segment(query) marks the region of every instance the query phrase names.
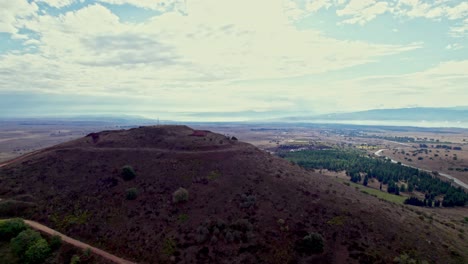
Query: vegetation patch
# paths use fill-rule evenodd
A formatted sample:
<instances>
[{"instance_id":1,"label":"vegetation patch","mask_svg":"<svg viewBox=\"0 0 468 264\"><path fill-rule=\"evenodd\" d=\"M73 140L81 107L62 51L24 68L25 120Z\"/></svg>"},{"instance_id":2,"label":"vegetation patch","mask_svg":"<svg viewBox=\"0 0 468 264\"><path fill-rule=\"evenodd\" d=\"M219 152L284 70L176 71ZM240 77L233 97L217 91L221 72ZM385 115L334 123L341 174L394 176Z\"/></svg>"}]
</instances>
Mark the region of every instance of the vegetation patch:
<instances>
[{"instance_id":1,"label":"vegetation patch","mask_svg":"<svg viewBox=\"0 0 468 264\"><path fill-rule=\"evenodd\" d=\"M334 226L343 226L346 220L346 217L344 216L337 216L333 218L328 221L327 220L327 224Z\"/></svg>"},{"instance_id":2,"label":"vegetation patch","mask_svg":"<svg viewBox=\"0 0 468 264\"><path fill-rule=\"evenodd\" d=\"M165 240L162 249L162 254L168 257L174 255L174 254L176 250L177 245L174 239L173 238L169 238Z\"/></svg>"},{"instance_id":3,"label":"vegetation patch","mask_svg":"<svg viewBox=\"0 0 468 264\"><path fill-rule=\"evenodd\" d=\"M361 192L390 202L398 204L404 204L405 198L405 197L388 193L383 191L378 190L358 184L350 182L348 182L344 180L339 178L335 178L336 180L341 181L347 185L350 186L358 188Z\"/></svg>"},{"instance_id":4,"label":"vegetation patch","mask_svg":"<svg viewBox=\"0 0 468 264\"><path fill-rule=\"evenodd\" d=\"M316 233L309 233L309 234L305 236L296 243L296 251L297 251L302 254L309 255L321 253L323 252L325 243L323 238L320 234Z\"/></svg>"},{"instance_id":5,"label":"vegetation patch","mask_svg":"<svg viewBox=\"0 0 468 264\"><path fill-rule=\"evenodd\" d=\"M187 189L180 187L180 188L176 190L173 194L173 201L174 203L178 203L187 202L189 199L189 193Z\"/></svg>"},{"instance_id":6,"label":"vegetation patch","mask_svg":"<svg viewBox=\"0 0 468 264\"><path fill-rule=\"evenodd\" d=\"M10 220L5 220L0 222L0 240L4 241L8 241L11 239L15 237L21 232L27 229L28 228L27 226L22 219L12 219Z\"/></svg>"},{"instance_id":7,"label":"vegetation patch","mask_svg":"<svg viewBox=\"0 0 468 264\"><path fill-rule=\"evenodd\" d=\"M183 223L187 221L188 221L189 217L187 214L180 214L178 217L178 222Z\"/></svg>"},{"instance_id":8,"label":"vegetation patch","mask_svg":"<svg viewBox=\"0 0 468 264\"><path fill-rule=\"evenodd\" d=\"M327 169L331 171L346 171L347 175L356 183L361 182L361 174L364 174L368 179L374 178L383 184L389 184L388 192L392 193L399 194L400 188L396 183L403 182L407 183L409 192L413 192L413 189L426 195L433 201L435 196L443 195L442 207L464 206L468 201L468 194L461 188L454 187L448 182L443 181L430 173L414 168L392 163L389 159L381 158L374 158L362 151L333 149L331 150L306 150L291 152L283 152L278 155L305 168L310 169ZM392 199L392 197L382 197L377 193L370 190L365 190L369 193L383 199Z\"/></svg>"},{"instance_id":9,"label":"vegetation patch","mask_svg":"<svg viewBox=\"0 0 468 264\"><path fill-rule=\"evenodd\" d=\"M138 189L136 188L130 188L126 190L126 199L129 200L135 200L138 196Z\"/></svg>"},{"instance_id":10,"label":"vegetation patch","mask_svg":"<svg viewBox=\"0 0 468 264\"><path fill-rule=\"evenodd\" d=\"M21 216L25 211L26 210L35 206L35 203L22 201L12 200L1 200L0 203L0 216L6 217L10 217Z\"/></svg>"},{"instance_id":11,"label":"vegetation patch","mask_svg":"<svg viewBox=\"0 0 468 264\"><path fill-rule=\"evenodd\" d=\"M121 170L121 174L123 178L125 181L129 181L135 178L136 176L136 174L132 166L128 165L124 165Z\"/></svg>"},{"instance_id":12,"label":"vegetation patch","mask_svg":"<svg viewBox=\"0 0 468 264\"><path fill-rule=\"evenodd\" d=\"M218 171L212 171L208 174L207 179L210 180L214 180L218 179L221 175L222 174Z\"/></svg>"},{"instance_id":13,"label":"vegetation patch","mask_svg":"<svg viewBox=\"0 0 468 264\"><path fill-rule=\"evenodd\" d=\"M56 213L51 215L49 218L51 222L55 225L57 229L61 230L65 230L69 227L73 225L81 225L86 223L90 215L88 211L78 211L73 214L66 215L63 217Z\"/></svg>"}]
</instances>

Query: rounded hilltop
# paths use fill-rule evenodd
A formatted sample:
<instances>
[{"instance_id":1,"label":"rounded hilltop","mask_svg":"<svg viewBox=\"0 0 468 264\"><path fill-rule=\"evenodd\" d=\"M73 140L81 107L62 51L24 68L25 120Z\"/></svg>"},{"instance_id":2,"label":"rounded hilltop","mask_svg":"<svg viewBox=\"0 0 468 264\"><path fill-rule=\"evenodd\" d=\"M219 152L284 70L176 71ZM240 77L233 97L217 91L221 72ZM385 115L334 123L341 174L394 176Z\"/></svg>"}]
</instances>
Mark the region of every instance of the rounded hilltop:
<instances>
[{"instance_id":1,"label":"rounded hilltop","mask_svg":"<svg viewBox=\"0 0 468 264\"><path fill-rule=\"evenodd\" d=\"M123 130L118 130L104 131L97 133L92 133L83 138L78 139L73 141L58 145L57 148L78 147L107 148L157 148L171 150L210 150L228 148L232 147L238 143L236 140L232 140L222 135L202 130L195 130L186 126L170 125L164 125L162 126L148 126Z\"/></svg>"},{"instance_id":2,"label":"rounded hilltop","mask_svg":"<svg viewBox=\"0 0 468 264\"><path fill-rule=\"evenodd\" d=\"M385 202L316 173L305 170L280 158L262 151L251 145L212 132L194 130L186 126L153 126L132 129L100 132L50 148L0 168L0 199L16 201L29 196L27 205L8 211L0 211L2 217L18 216L37 221L90 244L97 245L114 254L141 263L392 263L397 258L432 263L462 263L468 256L466 239L455 235L453 230L408 207Z\"/></svg>"}]
</instances>

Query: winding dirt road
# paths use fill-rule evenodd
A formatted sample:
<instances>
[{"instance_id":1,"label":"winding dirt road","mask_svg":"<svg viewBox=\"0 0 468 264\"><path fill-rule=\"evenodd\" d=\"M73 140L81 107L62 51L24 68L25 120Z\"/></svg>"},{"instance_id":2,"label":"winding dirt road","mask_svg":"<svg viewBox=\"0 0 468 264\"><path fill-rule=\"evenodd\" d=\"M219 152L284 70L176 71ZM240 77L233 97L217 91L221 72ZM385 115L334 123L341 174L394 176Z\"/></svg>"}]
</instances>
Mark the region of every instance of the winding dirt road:
<instances>
[{"instance_id":1,"label":"winding dirt road","mask_svg":"<svg viewBox=\"0 0 468 264\"><path fill-rule=\"evenodd\" d=\"M115 263L122 264L134 264L136 263L121 258L100 249L91 246L87 244L69 237L54 230L37 222L28 220L23 221L32 228L48 235L57 235L61 237L62 241L66 243L74 246L83 250L89 249L93 253Z\"/></svg>"}]
</instances>

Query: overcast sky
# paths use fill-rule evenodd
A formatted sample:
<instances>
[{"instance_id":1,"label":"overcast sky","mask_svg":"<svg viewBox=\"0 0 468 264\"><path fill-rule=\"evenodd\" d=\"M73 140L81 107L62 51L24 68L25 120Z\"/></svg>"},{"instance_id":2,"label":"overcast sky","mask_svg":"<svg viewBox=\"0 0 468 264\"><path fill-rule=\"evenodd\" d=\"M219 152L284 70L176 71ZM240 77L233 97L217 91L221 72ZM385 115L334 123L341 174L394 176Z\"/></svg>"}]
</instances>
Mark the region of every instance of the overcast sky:
<instances>
[{"instance_id":1,"label":"overcast sky","mask_svg":"<svg viewBox=\"0 0 468 264\"><path fill-rule=\"evenodd\" d=\"M229 119L243 119L254 116L269 117L284 115L314 114L372 109L421 106L436 107L468 105L468 2L460 0L182 0L167 1L153 0L0 0L0 116L35 115L125 114L177 119L195 114L193 118L209 118L211 113Z\"/></svg>"}]
</instances>

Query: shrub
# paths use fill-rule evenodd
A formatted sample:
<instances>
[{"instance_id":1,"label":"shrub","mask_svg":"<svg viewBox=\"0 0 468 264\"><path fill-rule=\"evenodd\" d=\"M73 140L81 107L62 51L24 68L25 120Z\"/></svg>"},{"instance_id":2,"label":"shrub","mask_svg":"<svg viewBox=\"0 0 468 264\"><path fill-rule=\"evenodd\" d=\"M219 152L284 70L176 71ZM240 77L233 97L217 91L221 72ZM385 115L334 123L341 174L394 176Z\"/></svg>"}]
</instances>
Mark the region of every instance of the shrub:
<instances>
[{"instance_id":1,"label":"shrub","mask_svg":"<svg viewBox=\"0 0 468 264\"><path fill-rule=\"evenodd\" d=\"M296 250L301 253L309 255L314 254L321 253L323 252L324 244L324 240L322 236L320 234L316 233L311 233L307 235L303 238L304 239L299 240L296 245Z\"/></svg>"},{"instance_id":2,"label":"shrub","mask_svg":"<svg viewBox=\"0 0 468 264\"><path fill-rule=\"evenodd\" d=\"M41 237L39 233L35 231L28 229L29 230L25 230L18 234L15 238L11 239L11 243L10 243L13 253L19 257L22 257L27 250L37 241L41 239Z\"/></svg>"},{"instance_id":3,"label":"shrub","mask_svg":"<svg viewBox=\"0 0 468 264\"><path fill-rule=\"evenodd\" d=\"M22 231L27 229L26 225L22 219L10 219L12 220L8 220L0 222L0 240L2 240L6 241L17 236Z\"/></svg>"},{"instance_id":4,"label":"shrub","mask_svg":"<svg viewBox=\"0 0 468 264\"><path fill-rule=\"evenodd\" d=\"M136 174L133 168L129 165L124 165L126 166L122 167L122 173L121 173L124 180L127 181L134 179L136 176Z\"/></svg>"},{"instance_id":5,"label":"shrub","mask_svg":"<svg viewBox=\"0 0 468 264\"><path fill-rule=\"evenodd\" d=\"M48 245L46 240L42 238L38 239L33 245L29 247L25 253L24 258L24 262L28 264L36 264L43 263L46 258L50 255L51 251L49 245Z\"/></svg>"},{"instance_id":6,"label":"shrub","mask_svg":"<svg viewBox=\"0 0 468 264\"><path fill-rule=\"evenodd\" d=\"M184 202L188 201L189 197L189 193L187 189L181 187L173 193L173 202L176 203Z\"/></svg>"},{"instance_id":7,"label":"shrub","mask_svg":"<svg viewBox=\"0 0 468 264\"><path fill-rule=\"evenodd\" d=\"M171 238L167 238L164 242L162 249L162 253L167 256L171 256L174 255L177 246L175 241Z\"/></svg>"},{"instance_id":8,"label":"shrub","mask_svg":"<svg viewBox=\"0 0 468 264\"><path fill-rule=\"evenodd\" d=\"M138 192L137 188L129 188L128 190L127 188L126 195L126 199L129 200L135 200L137 197L138 196Z\"/></svg>"},{"instance_id":9,"label":"shrub","mask_svg":"<svg viewBox=\"0 0 468 264\"><path fill-rule=\"evenodd\" d=\"M80 257L78 255L74 255L71 257L70 264L79 264L80 262Z\"/></svg>"},{"instance_id":10,"label":"shrub","mask_svg":"<svg viewBox=\"0 0 468 264\"><path fill-rule=\"evenodd\" d=\"M60 248L62 244L62 238L59 236L57 235L53 235L55 236L52 236L49 243L52 250L56 250Z\"/></svg>"}]
</instances>

